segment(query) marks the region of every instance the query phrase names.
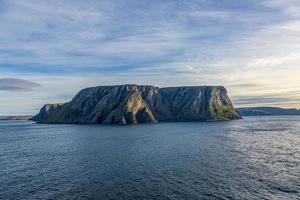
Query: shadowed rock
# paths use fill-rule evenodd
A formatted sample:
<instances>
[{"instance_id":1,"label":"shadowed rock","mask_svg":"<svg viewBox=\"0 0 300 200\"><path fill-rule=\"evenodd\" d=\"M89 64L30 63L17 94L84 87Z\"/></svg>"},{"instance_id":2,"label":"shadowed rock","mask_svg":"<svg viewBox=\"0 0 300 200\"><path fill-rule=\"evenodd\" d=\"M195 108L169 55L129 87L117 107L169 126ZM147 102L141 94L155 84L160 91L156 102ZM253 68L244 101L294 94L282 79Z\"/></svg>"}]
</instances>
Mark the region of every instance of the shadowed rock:
<instances>
[{"instance_id":1,"label":"shadowed rock","mask_svg":"<svg viewBox=\"0 0 300 200\"><path fill-rule=\"evenodd\" d=\"M152 123L160 121L214 121L239 119L240 115L235 110L228 96L225 88L220 86L186 87L178 87L160 88L152 86L126 85L121 85L117 86L102 86L83 89L69 102L63 105L54 104L52 108L47 105L42 108L40 113L32 119L42 123L67 123L90 124L125 124Z\"/></svg>"},{"instance_id":2,"label":"shadowed rock","mask_svg":"<svg viewBox=\"0 0 300 200\"><path fill-rule=\"evenodd\" d=\"M46 119L49 115L49 114L54 112L58 110L58 109L62 107L63 104L45 104L40 110L38 114L32 117L31 120L41 122Z\"/></svg>"}]
</instances>

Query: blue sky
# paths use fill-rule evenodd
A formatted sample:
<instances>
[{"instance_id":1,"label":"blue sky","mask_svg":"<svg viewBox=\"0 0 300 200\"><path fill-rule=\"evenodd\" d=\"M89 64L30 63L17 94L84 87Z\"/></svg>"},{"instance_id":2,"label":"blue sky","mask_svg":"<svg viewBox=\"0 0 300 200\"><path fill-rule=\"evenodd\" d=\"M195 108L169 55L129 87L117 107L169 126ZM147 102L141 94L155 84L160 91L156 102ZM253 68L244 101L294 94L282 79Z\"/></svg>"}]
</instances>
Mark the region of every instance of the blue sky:
<instances>
[{"instance_id":1,"label":"blue sky","mask_svg":"<svg viewBox=\"0 0 300 200\"><path fill-rule=\"evenodd\" d=\"M88 0L59 1L37 0L0 0L0 85L0 115L11 114L33 114L45 103L65 102L71 99L82 88L98 85L133 83L161 86L192 85L225 85L236 107L255 106L266 106L300 107L300 1L296 0L162 0L158 1L148 0L122 0L96 1Z\"/></svg>"}]
</instances>

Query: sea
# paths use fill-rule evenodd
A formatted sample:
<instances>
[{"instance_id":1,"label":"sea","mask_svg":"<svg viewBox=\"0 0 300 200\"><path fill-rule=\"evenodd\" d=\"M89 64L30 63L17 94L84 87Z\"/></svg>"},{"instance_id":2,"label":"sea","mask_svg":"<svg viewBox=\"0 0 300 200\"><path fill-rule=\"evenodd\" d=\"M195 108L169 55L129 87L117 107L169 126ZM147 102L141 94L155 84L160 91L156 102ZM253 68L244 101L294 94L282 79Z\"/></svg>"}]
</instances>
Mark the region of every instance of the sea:
<instances>
[{"instance_id":1,"label":"sea","mask_svg":"<svg viewBox=\"0 0 300 200\"><path fill-rule=\"evenodd\" d=\"M136 200L179 200L183 199L190 200L257 200L300 200L300 116L270 116L266 117L246 117L240 120L221 122L165 123L130 125L61 125L38 124L28 121L0 121L0 200L33 200L38 199L45 200L49 199L62 200L73 199Z\"/></svg>"}]
</instances>

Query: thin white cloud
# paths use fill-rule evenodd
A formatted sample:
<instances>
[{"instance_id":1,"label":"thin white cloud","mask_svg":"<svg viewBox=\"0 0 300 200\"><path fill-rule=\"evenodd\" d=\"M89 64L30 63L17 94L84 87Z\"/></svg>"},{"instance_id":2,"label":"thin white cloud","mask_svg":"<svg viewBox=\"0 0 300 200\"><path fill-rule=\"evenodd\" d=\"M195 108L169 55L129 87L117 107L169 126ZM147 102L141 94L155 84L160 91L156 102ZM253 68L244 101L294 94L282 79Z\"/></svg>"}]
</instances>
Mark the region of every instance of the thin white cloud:
<instances>
[{"instance_id":1,"label":"thin white cloud","mask_svg":"<svg viewBox=\"0 0 300 200\"><path fill-rule=\"evenodd\" d=\"M279 9L283 11L286 14L292 17L299 17L300 15L299 11L300 7L300 2L297 0L263 0L262 3L264 5L273 8Z\"/></svg>"},{"instance_id":2,"label":"thin white cloud","mask_svg":"<svg viewBox=\"0 0 300 200\"><path fill-rule=\"evenodd\" d=\"M205 10L200 10L202 11L196 11L190 12L190 15L194 17L200 18L204 18L219 19L227 20L231 18L233 15L234 14L228 11L223 11L213 10L209 11Z\"/></svg>"},{"instance_id":3,"label":"thin white cloud","mask_svg":"<svg viewBox=\"0 0 300 200\"><path fill-rule=\"evenodd\" d=\"M248 64L248 67L262 68L267 67L275 67L279 65L286 64L290 62L296 61L299 62L300 60L300 52L298 53L293 53L286 55L280 56L266 57L258 58L260 57L255 57L250 60Z\"/></svg>"}]
</instances>

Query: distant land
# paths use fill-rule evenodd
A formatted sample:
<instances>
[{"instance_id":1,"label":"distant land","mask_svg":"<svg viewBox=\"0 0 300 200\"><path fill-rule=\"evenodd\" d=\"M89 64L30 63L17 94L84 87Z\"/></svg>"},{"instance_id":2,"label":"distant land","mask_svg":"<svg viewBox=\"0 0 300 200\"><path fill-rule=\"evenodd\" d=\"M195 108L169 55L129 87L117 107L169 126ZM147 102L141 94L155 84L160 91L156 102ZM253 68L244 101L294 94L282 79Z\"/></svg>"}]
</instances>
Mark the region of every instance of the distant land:
<instances>
[{"instance_id":1,"label":"distant land","mask_svg":"<svg viewBox=\"0 0 300 200\"><path fill-rule=\"evenodd\" d=\"M18 116L0 116L0 120L28 120L32 118L32 115L22 115Z\"/></svg>"},{"instance_id":2,"label":"distant land","mask_svg":"<svg viewBox=\"0 0 300 200\"><path fill-rule=\"evenodd\" d=\"M238 108L237 110L241 115L242 116L264 116L281 115L300 115L300 110L298 109L287 109L276 107L252 107L248 108Z\"/></svg>"},{"instance_id":3,"label":"distant land","mask_svg":"<svg viewBox=\"0 0 300 200\"><path fill-rule=\"evenodd\" d=\"M126 124L153 123L163 121L181 122L186 121L220 121L237 119L241 118L239 114L234 108L225 88L221 86L201 86L175 87L161 88L153 86L130 84L132 85L101 86L83 89L69 102L64 104L46 104L32 120L42 123L94 124Z\"/></svg>"}]
</instances>

